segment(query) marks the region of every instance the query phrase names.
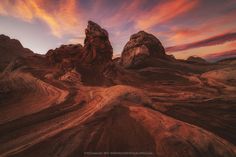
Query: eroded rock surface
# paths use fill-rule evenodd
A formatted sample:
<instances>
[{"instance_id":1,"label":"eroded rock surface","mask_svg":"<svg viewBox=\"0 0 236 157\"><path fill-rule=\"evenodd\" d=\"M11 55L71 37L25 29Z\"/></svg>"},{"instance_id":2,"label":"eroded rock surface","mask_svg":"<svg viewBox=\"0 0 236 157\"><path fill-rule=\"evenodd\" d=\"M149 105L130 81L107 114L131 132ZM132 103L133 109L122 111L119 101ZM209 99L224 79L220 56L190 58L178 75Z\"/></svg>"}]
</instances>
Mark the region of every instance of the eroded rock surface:
<instances>
[{"instance_id":1,"label":"eroded rock surface","mask_svg":"<svg viewBox=\"0 0 236 157\"><path fill-rule=\"evenodd\" d=\"M74 44L76 45L70 44L72 45L61 45L60 47L53 50L49 50L46 55L53 64L55 64L63 62L64 59L75 60L77 59L78 60L80 55L82 54L83 50L83 48L81 44Z\"/></svg>"},{"instance_id":2,"label":"eroded rock surface","mask_svg":"<svg viewBox=\"0 0 236 157\"><path fill-rule=\"evenodd\" d=\"M125 67L131 67L136 64L137 64L147 57L155 57L165 59L166 57L164 48L161 43L154 35L147 33L143 31L140 31L139 33L133 34L128 42L125 46L123 50L121 60L121 64Z\"/></svg>"},{"instance_id":3,"label":"eroded rock surface","mask_svg":"<svg viewBox=\"0 0 236 157\"><path fill-rule=\"evenodd\" d=\"M96 63L100 64L108 62L112 60L113 50L109 40L108 32L97 24L89 20L88 25L85 31L86 37L84 43L85 53L84 51L83 57L83 61L86 63L91 63L96 64Z\"/></svg>"},{"instance_id":4,"label":"eroded rock surface","mask_svg":"<svg viewBox=\"0 0 236 157\"><path fill-rule=\"evenodd\" d=\"M132 36L125 48L121 58L111 59L112 51L107 32L95 23L89 22L86 32L85 47L79 44L73 45L64 45L54 50L50 50L46 55L33 55L21 57L11 62L5 69L4 73L0 73L0 156L31 157L66 157L91 156L87 152L111 152L124 154L109 155L105 156L150 156L173 157L198 157L202 156L213 157L236 157L236 151L235 118L236 90L236 59L226 60L212 64L201 64L184 60L179 60L165 54L164 49L159 40L151 34L140 32ZM145 154L125 154L125 152L138 153L147 153ZM11 49L20 45L17 41L12 42L16 42ZM10 39L4 36L4 40ZM137 68L129 68L135 66Z\"/></svg>"}]
</instances>

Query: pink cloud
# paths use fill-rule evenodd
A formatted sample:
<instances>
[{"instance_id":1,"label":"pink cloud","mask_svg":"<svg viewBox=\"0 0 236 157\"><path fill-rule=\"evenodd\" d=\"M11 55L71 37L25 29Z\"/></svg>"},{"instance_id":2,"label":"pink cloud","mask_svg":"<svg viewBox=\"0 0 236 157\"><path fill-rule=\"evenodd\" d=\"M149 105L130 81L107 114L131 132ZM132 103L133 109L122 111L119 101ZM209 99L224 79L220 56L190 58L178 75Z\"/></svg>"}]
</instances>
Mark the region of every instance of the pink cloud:
<instances>
[{"instance_id":1,"label":"pink cloud","mask_svg":"<svg viewBox=\"0 0 236 157\"><path fill-rule=\"evenodd\" d=\"M138 28L145 29L151 28L152 27L156 25L170 20L185 13L190 10L194 8L198 4L198 0L190 0L192 1L184 0L176 0L174 1L168 1L161 4L155 6L149 11L148 11L141 15L137 17L137 24Z\"/></svg>"}]
</instances>

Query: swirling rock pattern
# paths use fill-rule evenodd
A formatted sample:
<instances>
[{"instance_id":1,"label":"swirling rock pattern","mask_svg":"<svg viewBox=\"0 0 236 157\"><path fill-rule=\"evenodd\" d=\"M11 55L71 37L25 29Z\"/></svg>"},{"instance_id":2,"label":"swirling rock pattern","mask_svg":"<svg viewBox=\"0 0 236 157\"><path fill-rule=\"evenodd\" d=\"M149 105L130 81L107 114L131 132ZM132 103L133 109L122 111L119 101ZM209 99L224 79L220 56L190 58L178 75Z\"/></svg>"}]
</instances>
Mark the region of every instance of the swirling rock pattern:
<instances>
[{"instance_id":1,"label":"swirling rock pattern","mask_svg":"<svg viewBox=\"0 0 236 157\"><path fill-rule=\"evenodd\" d=\"M216 157L236 157L235 115L236 93L235 71L236 63L235 59L221 61L213 64L209 63L195 63L183 60L170 59L165 53L158 39L151 35L143 32L133 36L124 51L130 53L132 57L122 56L122 63L134 65L133 59L136 60L136 49L144 62L135 68L128 68L120 63L120 59L111 60L112 48L108 39L108 33L95 23L89 22L86 32L85 46L77 45L68 45L49 51L47 55L36 55L24 56L12 61L0 75L0 157L56 157L119 156L197 157L203 156ZM131 58L132 62L123 60Z\"/></svg>"}]
</instances>

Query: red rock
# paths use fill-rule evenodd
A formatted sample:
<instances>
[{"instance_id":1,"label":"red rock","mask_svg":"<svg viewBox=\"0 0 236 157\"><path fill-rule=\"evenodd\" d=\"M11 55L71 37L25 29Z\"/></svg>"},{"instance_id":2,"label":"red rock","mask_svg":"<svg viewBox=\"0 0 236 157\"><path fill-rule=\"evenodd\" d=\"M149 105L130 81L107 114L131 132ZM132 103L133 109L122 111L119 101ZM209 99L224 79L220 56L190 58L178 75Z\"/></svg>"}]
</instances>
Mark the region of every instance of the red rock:
<instances>
[{"instance_id":1,"label":"red rock","mask_svg":"<svg viewBox=\"0 0 236 157\"><path fill-rule=\"evenodd\" d=\"M33 55L33 53L32 51L28 49L23 47L22 45L18 40L9 38L9 37L4 35L0 35L0 67L0 71L3 71L10 62L18 57L26 57L32 55Z\"/></svg>"},{"instance_id":2,"label":"red rock","mask_svg":"<svg viewBox=\"0 0 236 157\"><path fill-rule=\"evenodd\" d=\"M83 58L83 62L87 63L91 63L95 64L98 63L100 64L108 62L112 60L112 58L113 50L109 40L108 32L97 24L89 20L88 25L85 31L86 37L84 43L85 53L84 51Z\"/></svg>"},{"instance_id":3,"label":"red rock","mask_svg":"<svg viewBox=\"0 0 236 157\"><path fill-rule=\"evenodd\" d=\"M165 59L166 57L165 50L161 43L154 35L147 33L143 31L140 31L139 33L133 34L128 42L125 46L123 52L122 51L121 64L125 67L130 67L140 62L144 59L148 57L154 57L161 58Z\"/></svg>"},{"instance_id":4,"label":"red rock","mask_svg":"<svg viewBox=\"0 0 236 157\"><path fill-rule=\"evenodd\" d=\"M63 60L64 59L69 59L73 60L78 59L81 54L82 54L83 48L81 44L74 44L76 45L71 44L69 45L61 45L60 47L53 50L49 50L46 55L53 64L61 63Z\"/></svg>"},{"instance_id":5,"label":"red rock","mask_svg":"<svg viewBox=\"0 0 236 157\"><path fill-rule=\"evenodd\" d=\"M53 64L61 63L64 59L68 59L75 64L79 65L88 64L101 64L106 63L112 60L112 56L113 52L112 47L110 43L107 31L99 26L99 25L91 21L89 21L87 27L85 31L86 37L84 43L84 48L83 46L79 44L73 45L62 45L61 47L57 48L54 50L49 50L46 55Z\"/></svg>"}]
</instances>

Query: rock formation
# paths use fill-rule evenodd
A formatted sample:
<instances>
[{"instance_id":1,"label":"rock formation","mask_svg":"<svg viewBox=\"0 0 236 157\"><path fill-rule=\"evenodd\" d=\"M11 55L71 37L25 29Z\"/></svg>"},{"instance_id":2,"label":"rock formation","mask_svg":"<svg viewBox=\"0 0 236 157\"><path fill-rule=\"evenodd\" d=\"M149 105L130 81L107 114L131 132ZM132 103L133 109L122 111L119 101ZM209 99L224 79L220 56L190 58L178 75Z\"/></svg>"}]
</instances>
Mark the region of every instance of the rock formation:
<instances>
[{"instance_id":1,"label":"rock formation","mask_svg":"<svg viewBox=\"0 0 236 157\"><path fill-rule=\"evenodd\" d=\"M102 28L97 24L89 20L88 25L85 31L86 37L84 43L85 53L84 51L83 57L83 61L86 63L95 63L93 64L100 63L105 63L112 60L112 58L113 50L109 40L108 33L105 29Z\"/></svg>"},{"instance_id":2,"label":"rock formation","mask_svg":"<svg viewBox=\"0 0 236 157\"><path fill-rule=\"evenodd\" d=\"M166 58L165 51L165 50L161 43L154 35L147 33L143 31L140 31L139 33L133 34L128 42L125 46L123 50L121 60L121 64L125 67L131 67L136 64L137 64L143 60L144 59L148 57Z\"/></svg>"},{"instance_id":3,"label":"rock formation","mask_svg":"<svg viewBox=\"0 0 236 157\"><path fill-rule=\"evenodd\" d=\"M164 49L159 40L151 34L140 32L132 36L130 40L125 47L121 58L112 59L112 48L108 39L108 33L95 23L89 22L86 32L85 46L79 45L65 45L50 51L45 55L34 54L29 56L25 55L24 49L18 41L1 35L0 44L1 48L0 65L7 57L7 53L14 57L22 55L10 63L0 75L0 156L35 157L53 157L122 156L150 156L173 157L236 157L235 110L236 98L236 59L227 60L213 64L199 64L191 61L179 60L165 54ZM2 50L10 51L5 54ZM101 154L105 152L111 154ZM131 67L138 64L135 68Z\"/></svg>"},{"instance_id":4,"label":"rock formation","mask_svg":"<svg viewBox=\"0 0 236 157\"><path fill-rule=\"evenodd\" d=\"M206 63L208 62L204 59L200 57L196 56L191 56L187 58L187 61L195 63Z\"/></svg>"},{"instance_id":5,"label":"rock formation","mask_svg":"<svg viewBox=\"0 0 236 157\"><path fill-rule=\"evenodd\" d=\"M49 50L46 55L53 64L62 63L66 58L67 62L71 62L71 64L77 64L81 65L86 64L101 64L106 63L112 60L113 49L110 43L107 31L99 26L99 25L91 21L89 21L87 27L85 31L86 37L84 41L84 47L80 44L72 45L74 44L66 45L62 45L61 47L57 48L54 50Z\"/></svg>"},{"instance_id":6,"label":"rock formation","mask_svg":"<svg viewBox=\"0 0 236 157\"><path fill-rule=\"evenodd\" d=\"M106 30L102 28L97 24L89 20L87 27L85 31L86 37L84 41L84 48L81 44L71 45L63 45L58 48L54 50L49 50L46 55L51 64L59 68L60 74L64 74L72 69L76 69L79 73L83 74L81 79L85 82L102 82L103 78L103 71L106 65L108 65L112 60L113 50L109 40L108 34ZM93 75L95 77L90 77Z\"/></svg>"},{"instance_id":7,"label":"rock formation","mask_svg":"<svg viewBox=\"0 0 236 157\"><path fill-rule=\"evenodd\" d=\"M53 64L59 63L63 61L63 59L68 59L72 60L75 59L79 59L78 56L82 54L83 48L81 44L74 44L76 45L71 44L69 45L61 45L60 47L53 50L49 50L46 55Z\"/></svg>"},{"instance_id":8,"label":"rock formation","mask_svg":"<svg viewBox=\"0 0 236 157\"><path fill-rule=\"evenodd\" d=\"M0 35L0 68L0 72L4 70L9 63L13 60L18 57L25 57L33 54L34 53L30 50L23 47L21 43L17 40L15 39L11 39L7 36L3 35Z\"/></svg>"}]
</instances>

